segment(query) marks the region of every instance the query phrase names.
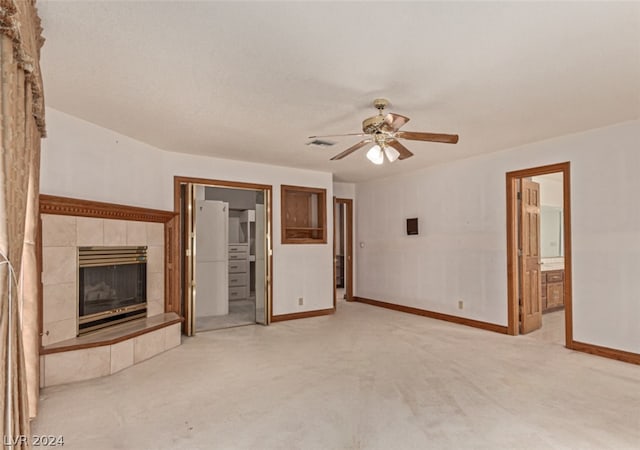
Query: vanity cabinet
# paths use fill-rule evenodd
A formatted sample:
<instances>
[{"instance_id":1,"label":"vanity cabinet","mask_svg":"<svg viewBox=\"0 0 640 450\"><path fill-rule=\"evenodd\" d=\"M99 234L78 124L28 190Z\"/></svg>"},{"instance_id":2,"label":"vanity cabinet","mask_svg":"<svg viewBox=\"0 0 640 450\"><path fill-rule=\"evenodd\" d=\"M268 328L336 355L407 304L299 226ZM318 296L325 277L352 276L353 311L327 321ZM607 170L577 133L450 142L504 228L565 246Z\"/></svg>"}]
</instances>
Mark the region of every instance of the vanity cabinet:
<instances>
[{"instance_id":1,"label":"vanity cabinet","mask_svg":"<svg viewBox=\"0 0 640 450\"><path fill-rule=\"evenodd\" d=\"M561 309L564 307L564 270L542 271L541 284L542 306L543 312L549 312Z\"/></svg>"}]
</instances>

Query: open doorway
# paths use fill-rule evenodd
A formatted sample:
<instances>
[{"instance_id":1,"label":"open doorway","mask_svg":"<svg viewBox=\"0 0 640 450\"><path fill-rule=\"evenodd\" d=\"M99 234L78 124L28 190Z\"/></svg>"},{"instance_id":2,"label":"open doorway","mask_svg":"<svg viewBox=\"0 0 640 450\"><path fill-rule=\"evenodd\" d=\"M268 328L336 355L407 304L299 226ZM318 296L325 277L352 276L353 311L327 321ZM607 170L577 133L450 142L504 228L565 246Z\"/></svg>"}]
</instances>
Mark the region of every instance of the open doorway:
<instances>
[{"instance_id":1,"label":"open doorway","mask_svg":"<svg viewBox=\"0 0 640 450\"><path fill-rule=\"evenodd\" d=\"M549 343L563 343L571 349L572 337L571 240L570 215L570 168L569 162L507 173L507 251L508 273L508 332L513 335L526 334Z\"/></svg>"},{"instance_id":2,"label":"open doorway","mask_svg":"<svg viewBox=\"0 0 640 450\"><path fill-rule=\"evenodd\" d=\"M198 332L251 324L269 324L271 316L271 186L175 177L175 202L181 218L182 289L182 309L185 320L184 332L190 336Z\"/></svg>"},{"instance_id":3,"label":"open doorway","mask_svg":"<svg viewBox=\"0 0 640 450\"><path fill-rule=\"evenodd\" d=\"M334 198L334 296L334 309L338 301L345 300L352 301L353 297L353 200L344 198Z\"/></svg>"}]
</instances>

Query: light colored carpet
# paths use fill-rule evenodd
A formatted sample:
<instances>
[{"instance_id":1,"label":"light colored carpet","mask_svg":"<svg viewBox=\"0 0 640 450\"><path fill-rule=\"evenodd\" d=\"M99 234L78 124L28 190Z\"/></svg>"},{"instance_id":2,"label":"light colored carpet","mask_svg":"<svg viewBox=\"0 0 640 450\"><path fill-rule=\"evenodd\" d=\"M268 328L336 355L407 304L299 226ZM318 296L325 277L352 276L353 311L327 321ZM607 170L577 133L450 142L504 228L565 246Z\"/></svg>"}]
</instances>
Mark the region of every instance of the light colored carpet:
<instances>
[{"instance_id":1,"label":"light colored carpet","mask_svg":"<svg viewBox=\"0 0 640 450\"><path fill-rule=\"evenodd\" d=\"M40 414L32 430L34 434L65 435L65 449L493 449L637 449L640 442L640 366L580 353L527 336L513 337L365 305L343 302L335 315L277 323L268 327L256 326L233 328L185 338L183 345L107 378L43 389Z\"/></svg>"}]
</instances>

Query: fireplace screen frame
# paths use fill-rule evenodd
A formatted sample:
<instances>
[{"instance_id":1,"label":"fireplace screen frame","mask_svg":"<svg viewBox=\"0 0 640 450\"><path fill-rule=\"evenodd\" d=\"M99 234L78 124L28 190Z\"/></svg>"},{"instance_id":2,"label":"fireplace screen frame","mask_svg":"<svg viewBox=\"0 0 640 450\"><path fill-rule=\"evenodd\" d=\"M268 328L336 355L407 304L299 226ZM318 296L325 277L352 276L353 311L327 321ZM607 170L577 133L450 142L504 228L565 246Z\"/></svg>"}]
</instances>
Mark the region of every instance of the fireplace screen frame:
<instances>
[{"instance_id":1,"label":"fireplace screen frame","mask_svg":"<svg viewBox=\"0 0 640 450\"><path fill-rule=\"evenodd\" d=\"M146 317L147 313L147 246L136 246L102 247L93 246L91 247L78 247L77 294L77 336L79 336L117 324ZM111 267L121 265L144 265L142 272L142 291L141 300L132 305L121 306L90 314L80 316L80 304L86 300L80 298L83 294L81 286L82 269L97 267Z\"/></svg>"}]
</instances>

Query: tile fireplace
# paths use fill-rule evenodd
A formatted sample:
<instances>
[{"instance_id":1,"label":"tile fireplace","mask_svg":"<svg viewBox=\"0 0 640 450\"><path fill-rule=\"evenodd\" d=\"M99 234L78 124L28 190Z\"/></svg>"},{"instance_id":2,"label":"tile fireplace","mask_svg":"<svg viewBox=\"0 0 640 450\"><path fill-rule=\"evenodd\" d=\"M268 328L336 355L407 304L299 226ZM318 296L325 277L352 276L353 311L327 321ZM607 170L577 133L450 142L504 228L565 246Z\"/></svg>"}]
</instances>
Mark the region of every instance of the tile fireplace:
<instances>
[{"instance_id":1,"label":"tile fireplace","mask_svg":"<svg viewBox=\"0 0 640 450\"><path fill-rule=\"evenodd\" d=\"M146 304L146 317L152 317L164 313L164 225L160 223L151 223L97 218L42 214L43 302L42 346L46 347L67 340L76 338L81 329L79 321L80 316L97 312L97 297L104 301L107 293L104 289L113 282L103 278L105 285L101 285L89 271L81 276L79 250L83 248L105 249L146 247L145 276L146 284L139 286L143 280L140 276L136 286L144 290L144 296ZM94 289L89 298L96 303L86 307L81 315L80 310L80 282L92 284ZM143 293L131 292L131 288L126 288L128 297L143 297Z\"/></svg>"},{"instance_id":2,"label":"tile fireplace","mask_svg":"<svg viewBox=\"0 0 640 450\"><path fill-rule=\"evenodd\" d=\"M40 386L45 387L113 374L179 345L181 341L181 317L173 311L176 296L169 294L175 285L170 283L165 290L165 277L174 270L175 250L172 238L176 232L176 214L172 212L40 194L40 198L42 286L41 313Z\"/></svg>"},{"instance_id":3,"label":"tile fireplace","mask_svg":"<svg viewBox=\"0 0 640 450\"><path fill-rule=\"evenodd\" d=\"M120 323L146 317L147 313L146 293L147 283L146 277L147 267L147 246L134 246L132 247L78 247L78 335Z\"/></svg>"}]
</instances>

